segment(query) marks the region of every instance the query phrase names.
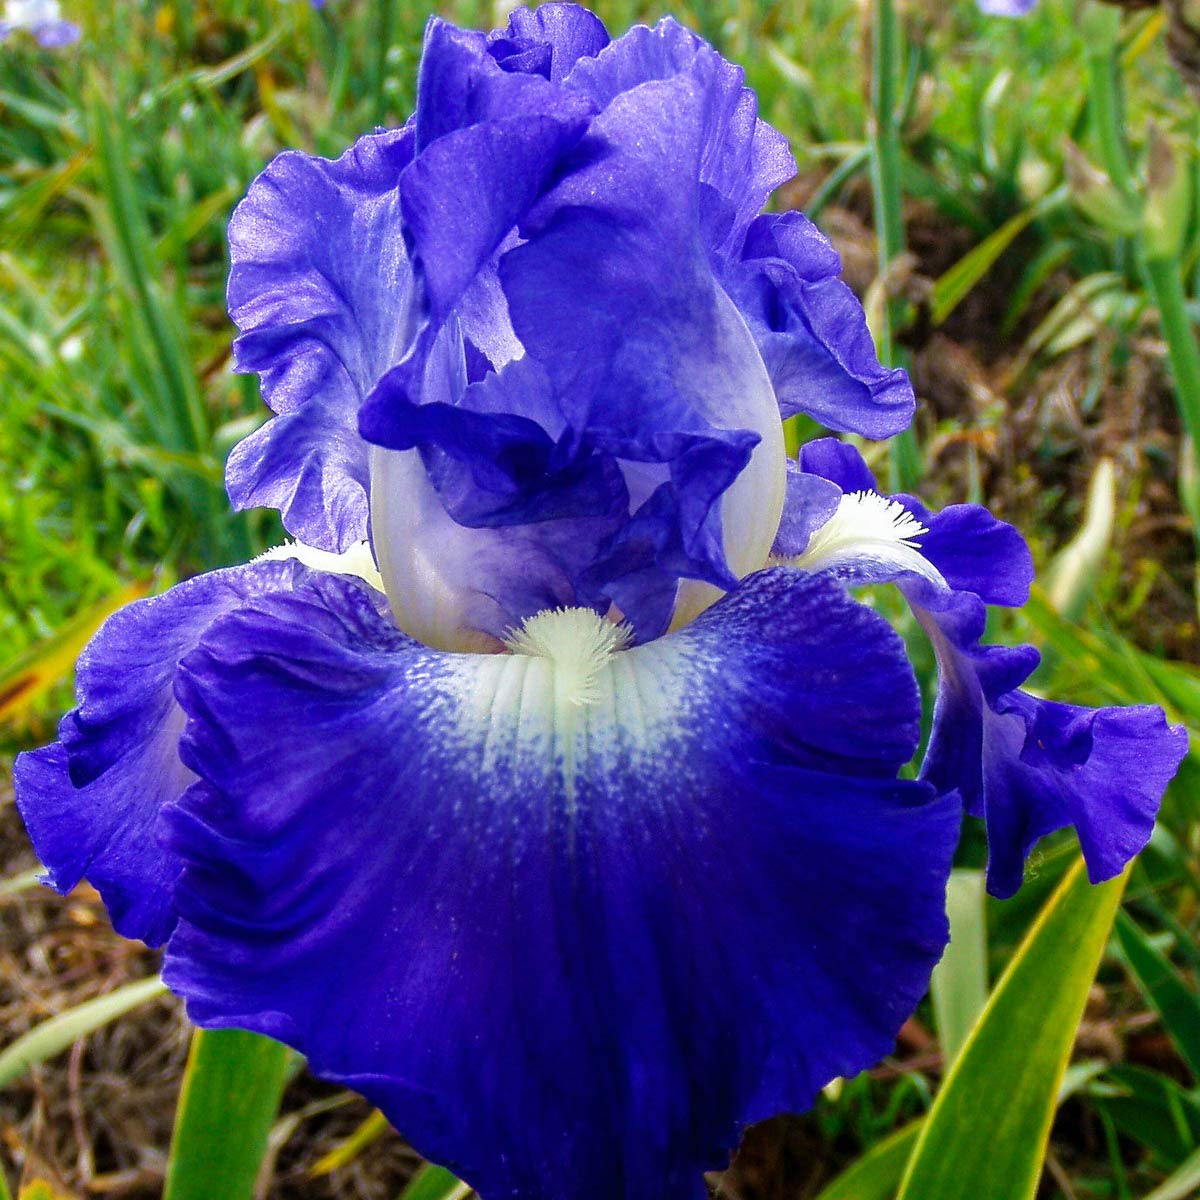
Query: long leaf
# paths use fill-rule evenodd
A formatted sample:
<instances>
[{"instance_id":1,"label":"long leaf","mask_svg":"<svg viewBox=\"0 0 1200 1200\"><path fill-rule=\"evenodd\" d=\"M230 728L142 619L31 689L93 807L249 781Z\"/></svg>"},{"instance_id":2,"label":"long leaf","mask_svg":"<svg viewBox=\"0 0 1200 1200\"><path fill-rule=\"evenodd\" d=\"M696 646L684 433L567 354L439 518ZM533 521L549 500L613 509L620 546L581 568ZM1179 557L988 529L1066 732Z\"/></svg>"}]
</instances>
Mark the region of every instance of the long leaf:
<instances>
[{"instance_id":1,"label":"long leaf","mask_svg":"<svg viewBox=\"0 0 1200 1200\"><path fill-rule=\"evenodd\" d=\"M1127 877L1093 887L1088 882L1081 863L1076 863L1052 897L1008 967L940 1091L926 1121L902 1183L900 1200L1031 1200L1036 1191L1059 1090L1085 1004Z\"/></svg>"},{"instance_id":2,"label":"long leaf","mask_svg":"<svg viewBox=\"0 0 1200 1200\"><path fill-rule=\"evenodd\" d=\"M1033 221L1064 202L1066 198L1065 190L1060 189L1010 219L946 271L934 284L932 299L932 319L935 325L942 324L966 296L991 268L1010 245Z\"/></svg>"},{"instance_id":3,"label":"long leaf","mask_svg":"<svg viewBox=\"0 0 1200 1200\"><path fill-rule=\"evenodd\" d=\"M310 1176L317 1177L329 1174L350 1164L369 1146L391 1131L391 1127L386 1118L379 1110L374 1110L349 1136L320 1158L311 1169Z\"/></svg>"},{"instance_id":4,"label":"long leaf","mask_svg":"<svg viewBox=\"0 0 1200 1200\"><path fill-rule=\"evenodd\" d=\"M924 1122L923 1116L907 1124L872 1146L857 1161L838 1176L820 1192L816 1200L891 1200L903 1174Z\"/></svg>"},{"instance_id":5,"label":"long leaf","mask_svg":"<svg viewBox=\"0 0 1200 1200\"><path fill-rule=\"evenodd\" d=\"M75 1042L135 1008L165 993L166 987L157 976L129 984L53 1017L21 1036L0 1053L0 1088L4 1087L23 1074L30 1068L66 1050Z\"/></svg>"},{"instance_id":6,"label":"long leaf","mask_svg":"<svg viewBox=\"0 0 1200 1200\"><path fill-rule=\"evenodd\" d=\"M47 689L67 677L82 649L105 619L117 609L148 593L149 582L133 582L120 589L115 595L107 597L17 659L0 676L0 721L11 720L24 711Z\"/></svg>"},{"instance_id":7,"label":"long leaf","mask_svg":"<svg viewBox=\"0 0 1200 1200\"><path fill-rule=\"evenodd\" d=\"M853 1163L821 1191L816 1200L892 1200L900 1184L913 1149L926 1118L922 1115L871 1146ZM1074 1064L1065 1072L1057 1098L1058 1105L1083 1089L1105 1071L1109 1064L1103 1060L1093 1059Z\"/></svg>"},{"instance_id":8,"label":"long leaf","mask_svg":"<svg viewBox=\"0 0 1200 1200\"><path fill-rule=\"evenodd\" d=\"M984 873L975 869L956 869L951 874L947 895L947 913L950 925L950 942L932 977L931 992L938 1034L946 1070L952 1064L984 1007L987 999L986 939Z\"/></svg>"},{"instance_id":9,"label":"long leaf","mask_svg":"<svg viewBox=\"0 0 1200 1200\"><path fill-rule=\"evenodd\" d=\"M238 1030L197 1030L193 1037L176 1119L162 1200L251 1200L294 1052L267 1037Z\"/></svg>"},{"instance_id":10,"label":"long leaf","mask_svg":"<svg viewBox=\"0 0 1200 1200\"><path fill-rule=\"evenodd\" d=\"M1187 986L1171 964L1148 940L1136 923L1123 912L1117 916L1116 935L1119 947L1134 977L1149 1001L1161 1015L1163 1023L1187 1064L1194 1079L1200 1080L1200 997Z\"/></svg>"}]
</instances>

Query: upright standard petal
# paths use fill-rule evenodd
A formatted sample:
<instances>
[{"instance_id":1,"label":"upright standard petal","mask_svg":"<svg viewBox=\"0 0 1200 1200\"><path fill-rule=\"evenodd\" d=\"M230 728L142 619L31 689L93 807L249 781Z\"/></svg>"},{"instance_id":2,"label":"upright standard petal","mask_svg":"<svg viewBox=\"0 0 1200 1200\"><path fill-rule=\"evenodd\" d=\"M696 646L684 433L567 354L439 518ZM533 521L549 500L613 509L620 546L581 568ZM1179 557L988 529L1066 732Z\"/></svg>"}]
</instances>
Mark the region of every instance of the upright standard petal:
<instances>
[{"instance_id":1,"label":"upright standard petal","mask_svg":"<svg viewBox=\"0 0 1200 1200\"><path fill-rule=\"evenodd\" d=\"M1002 898L1019 889L1025 860L1040 837L1070 825L1077 831L1090 877L1097 882L1117 875L1149 839L1162 795L1187 751L1186 731L1168 725L1161 710L1148 706L1088 709L1043 700L1019 689L1039 665L1034 647L983 645L987 603L1015 607L1025 603L1033 576L1032 558L1020 534L978 505L954 505L934 515L911 496L881 497L857 450L826 438L803 447L799 467L852 492L845 494L835 515L812 533L796 564L855 583L897 582L934 646L939 666L939 684L930 740L920 774L943 792L957 791L969 812L985 819L989 843L988 888ZM784 516L786 528L803 528L814 506L813 487L789 491L797 510Z\"/></svg>"},{"instance_id":2,"label":"upright standard petal","mask_svg":"<svg viewBox=\"0 0 1200 1200\"><path fill-rule=\"evenodd\" d=\"M425 279L436 279L434 315L421 349L381 380L359 414L362 434L378 446L421 458L375 457L373 534L397 616L409 633L439 648L473 648L477 636L496 638L547 603L620 609L644 641L694 614L767 560L784 490L784 459L777 405L754 343L735 307L714 281L701 231L701 163L725 116L725 98L707 74L681 71L668 80L652 80L613 97L574 148L560 141L515 144L506 155L484 154L486 170L471 163L503 123L494 120L443 135L416 161L401 190L423 187L422 164L453 141L460 189L428 188L431 198L454 194L487 234L479 239L426 237L415 220L412 251ZM460 303L466 276L433 268L470 248L470 271L520 215L520 236L501 245L495 274L522 355L473 378L468 344L448 307ZM480 183L494 166L526 183L497 193ZM505 566L501 547L517 541L528 550ZM521 215L519 209L549 183L555 184Z\"/></svg>"},{"instance_id":3,"label":"upright standard petal","mask_svg":"<svg viewBox=\"0 0 1200 1200\"><path fill-rule=\"evenodd\" d=\"M705 247L714 258L738 255L747 230L773 190L795 175L795 164L786 137L758 117L757 97L745 84L744 70L724 59L700 37L668 16L652 27L636 26L597 54L581 61L568 77L567 86L584 93L602 107L644 83L687 75L699 83L706 97L707 116L698 172L700 221Z\"/></svg>"},{"instance_id":4,"label":"upright standard petal","mask_svg":"<svg viewBox=\"0 0 1200 1200\"><path fill-rule=\"evenodd\" d=\"M750 228L739 262L728 264L723 274L754 333L776 391L783 418L803 412L831 429L882 440L908 428L915 409L915 396L905 371L885 368L879 363L861 304L840 278L840 261L832 246L808 219L798 212L760 215Z\"/></svg>"},{"instance_id":5,"label":"upright standard petal","mask_svg":"<svg viewBox=\"0 0 1200 1200\"><path fill-rule=\"evenodd\" d=\"M777 409L762 363L740 314L713 278L701 234L701 164L723 116L722 96L706 73L681 72L667 80L650 80L616 96L592 124L581 147L590 160L557 185L524 224L527 241L504 257L499 267L515 328L527 350L543 364L566 412L582 415L590 444L623 462L631 492L631 519L590 573L583 592L614 602L634 623L640 638L657 636L672 618L691 617L737 578L765 563L783 501L784 461ZM676 595L680 578L698 581L691 595Z\"/></svg>"},{"instance_id":6,"label":"upright standard petal","mask_svg":"<svg viewBox=\"0 0 1200 1200\"><path fill-rule=\"evenodd\" d=\"M610 38L604 25L595 14L578 4L553 2L540 4L536 9L518 8L511 13L505 30L494 32L489 38L488 52L507 70L536 70L554 83L561 82L581 59L593 57L609 44Z\"/></svg>"},{"instance_id":7,"label":"upright standard petal","mask_svg":"<svg viewBox=\"0 0 1200 1200\"><path fill-rule=\"evenodd\" d=\"M187 761L199 778L172 812L173 846L189 863L179 892L182 921L169 947L166 976L201 1025L254 1028L298 1046L318 1072L364 1091L422 1152L448 1165L489 1198L643 1200L704 1195L700 1171L722 1165L744 1122L808 1105L821 1085L877 1061L918 999L945 942L944 889L957 832L957 803L894 776L917 740L918 696L899 641L880 619L826 582L782 570L756 575L681 632L628 650L621 629L584 610L542 614L526 624L506 655L439 655L406 639L348 585L324 577L291 596L266 597L218 622L183 666Z\"/></svg>"},{"instance_id":8,"label":"upright standard petal","mask_svg":"<svg viewBox=\"0 0 1200 1200\"><path fill-rule=\"evenodd\" d=\"M174 925L173 889L179 861L158 844L163 805L179 797L195 778L179 759L178 744L185 718L174 699L173 686L178 661L195 647L204 631L219 616L238 607L254 595L291 590L303 569L294 562L259 562L196 577L159 596L133 603L106 620L77 663L77 706L62 719L56 744L18 756L13 771L17 806L52 886L64 895L86 877L100 892L118 932L156 946L165 940Z\"/></svg>"},{"instance_id":9,"label":"upright standard petal","mask_svg":"<svg viewBox=\"0 0 1200 1200\"><path fill-rule=\"evenodd\" d=\"M291 152L278 156L256 180L234 214L229 231L232 264L228 293L230 315L241 333L233 347L238 371L260 373L264 398L277 415L235 448L227 465L227 488L235 507L269 506L280 510L285 527L300 540L324 550L340 551L368 536L368 447L357 432L357 407L379 378L406 354L422 314L403 237L398 180L412 158L413 133L407 128L362 138L336 162Z\"/></svg>"}]
</instances>

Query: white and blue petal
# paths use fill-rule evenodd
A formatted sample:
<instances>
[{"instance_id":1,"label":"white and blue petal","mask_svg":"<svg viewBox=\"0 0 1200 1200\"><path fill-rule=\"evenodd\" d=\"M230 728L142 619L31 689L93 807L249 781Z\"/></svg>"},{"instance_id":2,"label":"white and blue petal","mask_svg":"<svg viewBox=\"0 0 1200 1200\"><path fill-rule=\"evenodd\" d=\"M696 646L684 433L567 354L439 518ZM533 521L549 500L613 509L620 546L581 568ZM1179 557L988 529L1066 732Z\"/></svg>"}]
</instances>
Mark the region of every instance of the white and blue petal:
<instances>
[{"instance_id":1,"label":"white and blue petal","mask_svg":"<svg viewBox=\"0 0 1200 1200\"><path fill-rule=\"evenodd\" d=\"M33 36L42 47L49 49L58 49L77 42L82 32L79 26L63 18L58 0L6 0L0 24L0 42L7 40L14 32L23 31Z\"/></svg>"},{"instance_id":2,"label":"white and blue petal","mask_svg":"<svg viewBox=\"0 0 1200 1200\"><path fill-rule=\"evenodd\" d=\"M264 597L216 623L181 669L186 761L199 779L171 811L172 846L188 863L178 894L182 920L169 948L165 974L201 1025L253 1028L298 1046L318 1072L362 1090L427 1155L450 1166L486 1195L542 1200L655 1200L703 1195L701 1170L721 1166L745 1122L808 1105L821 1085L878 1060L919 998L945 942L944 887L957 834L957 802L895 775L917 741L918 694L900 642L882 621L830 583L785 570L757 574L679 633L626 650L627 633L587 611L548 613L530 620L501 655L442 654L419 646L381 619L363 592L324 576L289 596Z\"/></svg>"},{"instance_id":3,"label":"white and blue petal","mask_svg":"<svg viewBox=\"0 0 1200 1200\"><path fill-rule=\"evenodd\" d=\"M415 335L422 309L403 236L398 182L413 153L413 131L409 128L363 137L336 162L289 151L275 159L257 179L233 215L229 231L232 264L228 292L230 314L240 332L233 348L238 371L259 373L264 399L277 415L235 448L227 465L227 487L235 507L268 506L280 510L285 528L309 545L336 552L368 537L368 448L357 429L358 406L380 377L406 354Z\"/></svg>"},{"instance_id":4,"label":"white and blue petal","mask_svg":"<svg viewBox=\"0 0 1200 1200\"><path fill-rule=\"evenodd\" d=\"M681 71L666 80L653 79L612 98L571 153L572 171L556 166L567 143L486 156L479 174L471 164L479 149L462 145L450 159L462 175L461 189L430 188L431 197L452 195L490 231L478 244L482 254L498 253L495 275L514 339L523 354L473 376L468 332L454 313L375 388L359 416L366 439L397 454L378 455L374 531L394 597L413 590L396 608L402 628L434 646L467 647L478 634L495 637L537 609L521 606L536 593L546 602L606 609L615 603L643 641L690 617L767 559L783 496L784 458L777 404L752 338L735 307L713 280L699 220L701 165L726 116L727 99L709 72ZM451 264L436 284L435 316L470 295L454 272L465 238L412 236L414 258L427 282L435 259ZM452 553L439 552L436 604L424 569L388 571L389 546L419 547L435 539ZM502 208L496 196L528 200L555 172L562 178L521 217L521 238L493 243L520 208ZM404 193L428 157L468 132L490 136L499 122L490 121L445 134L419 157L402 184ZM528 189L482 186L488 169L515 170L528 164ZM489 569L504 558L493 549L515 539L533 550L496 576ZM561 521L581 519L589 524L571 537ZM436 622L412 623L407 614L429 610ZM488 445L467 431L488 429ZM489 626L466 625L489 613Z\"/></svg>"}]
</instances>

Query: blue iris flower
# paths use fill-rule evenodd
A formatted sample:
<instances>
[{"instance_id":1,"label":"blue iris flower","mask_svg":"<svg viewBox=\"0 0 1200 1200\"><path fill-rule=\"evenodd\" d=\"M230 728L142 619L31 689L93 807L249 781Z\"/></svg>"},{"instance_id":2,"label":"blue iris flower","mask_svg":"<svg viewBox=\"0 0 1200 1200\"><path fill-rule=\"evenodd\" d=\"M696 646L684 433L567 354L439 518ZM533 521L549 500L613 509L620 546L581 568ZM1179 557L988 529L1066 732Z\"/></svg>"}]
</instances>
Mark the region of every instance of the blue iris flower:
<instances>
[{"instance_id":1,"label":"blue iris flower","mask_svg":"<svg viewBox=\"0 0 1200 1200\"><path fill-rule=\"evenodd\" d=\"M769 193L795 171L785 140L759 118L741 71L671 19L612 40L588 10L550 3L487 35L431 20L420 69L416 115L404 128L363 137L336 162L287 152L264 170L232 218L230 298L238 369L258 373L273 417L232 452L227 483L236 507L274 506L297 541L245 566L207 573L113 615L79 660L77 707L62 720L57 742L16 762L17 804L56 889L90 878L122 933L165 947L165 977L200 1026L256 1029L301 1049L315 1071L369 1096L422 1153L453 1168L490 1200L652 1200L702 1195L701 1171L722 1165L745 1123L810 1105L821 1086L877 1062L919 1000L948 937L943 898L964 805L988 821L994 891L1011 892L1033 839L1065 823L1077 827L1095 879L1115 873L1146 841L1159 797L1187 745L1157 710L1078 710L1021 693L1033 652L980 645L984 604L1020 604L1032 571L1017 533L970 505L930 515L913 500L882 497L852 450L821 440L787 463L779 418L803 412L832 430L885 439L909 425L915 400L904 372L883 369L832 246L801 214L759 215ZM918 780L900 778L919 745L919 692L900 637L850 589L894 579L933 638L943 671L933 742Z\"/></svg>"},{"instance_id":2,"label":"blue iris flower","mask_svg":"<svg viewBox=\"0 0 1200 1200\"><path fill-rule=\"evenodd\" d=\"M7 40L14 32L21 31L31 34L44 48L54 49L64 47L77 41L81 35L78 25L63 19L58 0L6 0L3 16L0 20L0 42Z\"/></svg>"}]
</instances>

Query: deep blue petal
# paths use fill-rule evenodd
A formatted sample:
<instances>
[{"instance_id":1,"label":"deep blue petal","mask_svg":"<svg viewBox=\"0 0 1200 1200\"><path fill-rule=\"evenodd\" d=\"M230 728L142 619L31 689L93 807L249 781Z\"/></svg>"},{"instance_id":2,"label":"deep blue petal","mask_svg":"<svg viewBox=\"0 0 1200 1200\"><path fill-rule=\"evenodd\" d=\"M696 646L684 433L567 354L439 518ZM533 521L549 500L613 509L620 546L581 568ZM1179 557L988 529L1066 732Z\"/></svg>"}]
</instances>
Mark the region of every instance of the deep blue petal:
<instances>
[{"instance_id":1,"label":"deep blue petal","mask_svg":"<svg viewBox=\"0 0 1200 1200\"><path fill-rule=\"evenodd\" d=\"M912 496L898 495L894 497L916 516L928 530L920 539L921 552L937 567L952 590L974 592L987 604L1020 607L1027 601L1035 573L1032 555L1024 539L1013 526L996 518L983 506L970 504L951 505L934 515Z\"/></svg>"},{"instance_id":2,"label":"deep blue petal","mask_svg":"<svg viewBox=\"0 0 1200 1200\"><path fill-rule=\"evenodd\" d=\"M635 500L637 511L591 574L592 585L619 604L643 638L661 633L678 573L728 588L731 582L724 547L747 540L722 523L721 497L741 474L749 481L776 466L767 462L776 445L763 444L763 458L751 473L745 471L755 445L778 432L774 403L751 339L732 305L714 284L697 222L699 164L717 118L706 80L685 73L617 95L593 123L582 147L589 159L548 194L524 225L528 240L501 259L500 272L517 336L544 368L566 419L585 430L588 446L628 462L666 466ZM749 411L760 391L765 397L762 415ZM671 547L671 561L654 557Z\"/></svg>"},{"instance_id":3,"label":"deep blue petal","mask_svg":"<svg viewBox=\"0 0 1200 1200\"><path fill-rule=\"evenodd\" d=\"M880 366L860 302L830 267L837 256L802 213L761 215L752 227L741 262L726 269L727 283L755 335L775 387L783 417L805 413L830 429L881 439L901 432L911 423L916 399L905 371Z\"/></svg>"},{"instance_id":4,"label":"deep blue petal","mask_svg":"<svg viewBox=\"0 0 1200 1200\"><path fill-rule=\"evenodd\" d=\"M836 438L813 439L802 446L798 458L799 466L802 471L817 475L838 485L842 492L848 494L862 491L873 492L878 490L876 480L861 453L855 446Z\"/></svg>"},{"instance_id":5,"label":"deep blue petal","mask_svg":"<svg viewBox=\"0 0 1200 1200\"><path fill-rule=\"evenodd\" d=\"M576 95L543 83L559 102L527 115L503 117L447 133L422 152L405 173L401 185L405 235L423 281L435 319L442 322L509 233L555 175L566 153L577 143L587 124L591 108ZM529 81L534 77L502 77Z\"/></svg>"},{"instance_id":6,"label":"deep blue petal","mask_svg":"<svg viewBox=\"0 0 1200 1200\"><path fill-rule=\"evenodd\" d=\"M285 527L305 543L335 552L367 537L367 447L357 433L357 406L382 374L403 355L415 331L420 308L402 235L398 180L412 156L412 131L407 129L362 138L335 163L290 151L276 158L254 183L233 216L229 231L232 264L228 295L230 313L241 334L233 346L238 371L260 373L264 398L278 416L233 449L227 468L228 489L235 507L268 506L280 509Z\"/></svg>"},{"instance_id":7,"label":"deep blue petal","mask_svg":"<svg viewBox=\"0 0 1200 1200\"><path fill-rule=\"evenodd\" d=\"M198 576L157 597L133 603L108 619L83 651L76 670L77 707L61 720L58 743L18 757L13 770L16 803L52 887L65 895L85 877L100 891L119 933L157 946L167 938L175 920L172 894L180 863L158 845L162 807L180 796L194 778L178 758L178 741L185 720L172 692L177 665L216 618L256 595L288 591L305 572L295 561L260 562Z\"/></svg>"},{"instance_id":8,"label":"deep blue petal","mask_svg":"<svg viewBox=\"0 0 1200 1200\"><path fill-rule=\"evenodd\" d=\"M993 827L1002 821L1017 826L1010 841L993 832L989 838L994 891L1001 893L1020 884L1019 872L1005 869L1004 858L1014 867L1019 864L1012 852L1020 848L1020 864L1041 835L1069 824L1076 829L1092 883L1115 877L1150 839L1161 798L1189 747L1185 729L1168 725L1161 709L1153 706L1112 707L1092 709L1042 700L1020 692L1006 697L999 707L1021 717L1025 735L1018 757L1006 747L989 745L988 759L995 761L984 809L996 811ZM1002 742L1008 728L995 741Z\"/></svg>"},{"instance_id":9,"label":"deep blue petal","mask_svg":"<svg viewBox=\"0 0 1200 1200\"><path fill-rule=\"evenodd\" d=\"M985 714L1000 697L1018 689L1037 667L1041 657L1034 647L981 645L987 618L986 605L972 593L955 593L943 598L936 613L916 603L913 610L930 637L938 657L939 682L930 738L920 773L941 791L958 791L969 813L982 817L984 809L985 774L984 757ZM930 596L921 596L929 604Z\"/></svg>"},{"instance_id":10,"label":"deep blue petal","mask_svg":"<svg viewBox=\"0 0 1200 1200\"><path fill-rule=\"evenodd\" d=\"M1152 706L1088 709L1043 700L1017 689L1037 665L1038 655L1032 647L981 646L985 615L983 603L970 593L959 593L936 614L913 606L932 639L939 659L939 690L931 739L920 774L940 789L958 789L969 811L985 819L989 844L988 889L1001 899L1014 893L1022 883L1024 861L1041 836L1069 825L1075 827L1093 883L1117 875L1148 842L1163 792L1188 750L1186 730L1168 725L1161 710Z\"/></svg>"},{"instance_id":11,"label":"deep blue petal","mask_svg":"<svg viewBox=\"0 0 1200 1200\"><path fill-rule=\"evenodd\" d=\"M977 505L956 505L934 514L912 496L892 496L927 529L916 538L921 554L940 571L941 581L916 574L898 555L893 561L865 547L860 563L841 561L831 573L849 584L896 582L932 641L938 659L938 687L930 738L920 773L942 793L957 792L969 813L985 818L989 844L988 889L997 896L1009 896L1020 887L1025 859L1041 836L1069 825L1076 828L1092 880L1116 876L1149 839L1161 796L1188 746L1182 728L1169 728L1161 711L1152 707L1087 709L1041 700L1020 689L1039 664L1035 647L983 645L988 603L1016 607L1026 602L1033 577L1032 556L1018 532ZM857 449L833 439L819 439L801 448L799 467L842 492L874 491L874 480ZM790 490L782 525L803 530L819 500L797 487Z\"/></svg>"},{"instance_id":12,"label":"deep blue petal","mask_svg":"<svg viewBox=\"0 0 1200 1200\"><path fill-rule=\"evenodd\" d=\"M477 31L461 29L434 16L427 25L418 80L416 112L416 145L419 154L446 135L492 121L541 115L567 118L594 110L580 94L566 92L550 80L556 47L548 41L540 53L528 39L523 39L526 62L505 53L508 47ZM558 53L569 57L572 48L561 46ZM531 70L516 69L524 65Z\"/></svg>"},{"instance_id":13,"label":"deep blue petal","mask_svg":"<svg viewBox=\"0 0 1200 1200\"><path fill-rule=\"evenodd\" d=\"M824 1082L877 1061L918 999L945 941L944 888L957 832L956 804L893 775L916 741L917 695L899 641L877 617L825 582L782 570L756 576L682 632L611 658L586 704L562 709L574 730L547 721L546 660L425 651L379 619L360 594L328 578L289 598L268 598L216 625L184 666L188 761L201 777L172 814L173 841L188 863L165 974L200 1024L255 1028L301 1047L315 1070L368 1094L421 1152L447 1164L490 1198L636 1200L703 1196L701 1170L721 1166L746 1120L808 1105Z\"/></svg>"}]
</instances>

